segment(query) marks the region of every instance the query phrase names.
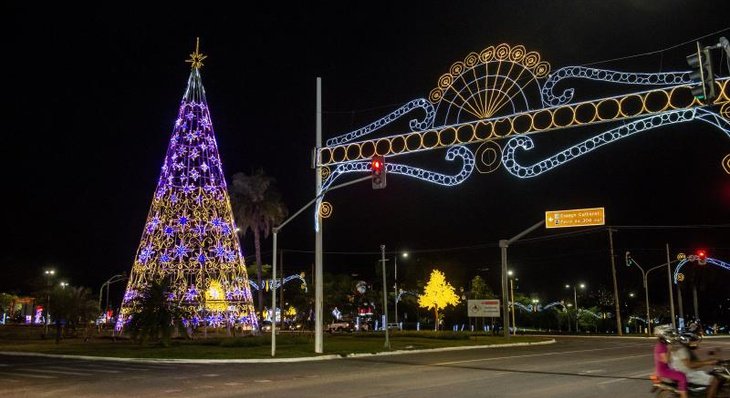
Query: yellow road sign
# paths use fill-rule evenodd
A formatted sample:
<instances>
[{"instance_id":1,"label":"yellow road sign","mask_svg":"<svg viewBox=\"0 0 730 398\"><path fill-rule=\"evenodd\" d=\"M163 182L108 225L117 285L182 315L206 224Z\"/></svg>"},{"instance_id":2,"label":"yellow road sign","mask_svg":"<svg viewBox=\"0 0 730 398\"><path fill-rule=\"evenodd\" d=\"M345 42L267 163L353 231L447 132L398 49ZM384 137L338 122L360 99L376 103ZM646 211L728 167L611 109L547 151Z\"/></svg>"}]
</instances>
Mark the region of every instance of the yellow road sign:
<instances>
[{"instance_id":1,"label":"yellow road sign","mask_svg":"<svg viewBox=\"0 0 730 398\"><path fill-rule=\"evenodd\" d=\"M605 210L602 206L597 208L572 209L568 210L553 210L545 212L545 222L546 228L556 228L579 227L586 226L605 225Z\"/></svg>"}]
</instances>

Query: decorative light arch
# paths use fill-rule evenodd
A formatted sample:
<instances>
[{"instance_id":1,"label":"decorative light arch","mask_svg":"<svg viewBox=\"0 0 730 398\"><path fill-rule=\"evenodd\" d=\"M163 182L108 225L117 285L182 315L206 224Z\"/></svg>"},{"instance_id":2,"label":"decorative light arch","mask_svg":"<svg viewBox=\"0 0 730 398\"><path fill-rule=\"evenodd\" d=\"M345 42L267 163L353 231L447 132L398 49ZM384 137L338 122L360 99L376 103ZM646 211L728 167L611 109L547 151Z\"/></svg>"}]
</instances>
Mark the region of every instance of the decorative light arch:
<instances>
[{"instance_id":1,"label":"decorative light arch","mask_svg":"<svg viewBox=\"0 0 730 398\"><path fill-rule=\"evenodd\" d=\"M700 121L711 124L730 137L730 79L726 77L715 79L717 97L710 103L703 102L691 95L692 83L688 71L653 73L618 71L578 66L567 66L550 73L550 64L542 60L540 54L521 45L511 45L503 43L468 55L462 60L456 62L440 77L426 99L420 98L411 101L364 127L329 139L324 147L316 148L316 163L323 168L322 193L338 178L349 173L370 173L369 160L376 154L386 157L386 172L400 175L447 187L458 185L470 177L475 169L481 174L494 172L503 165L507 172L519 178L533 178L603 147L634 135L667 125ZM530 165L520 164L518 154L535 147L532 135L556 130L610 123L621 123ZM646 90L575 102L575 88L558 89L566 81L575 79L613 84L650 87ZM446 161L461 159L463 167L455 174L448 174L395 162L395 158L432 150L446 150ZM373 137L377 133L383 133L396 121L408 116L410 131ZM730 154L720 161L723 168L730 175Z\"/></svg>"},{"instance_id":2,"label":"decorative light arch","mask_svg":"<svg viewBox=\"0 0 730 398\"><path fill-rule=\"evenodd\" d=\"M284 284L288 283L295 280L299 280L302 284L302 288L305 289L307 288L307 284L305 279L299 274L294 274L284 278L283 283ZM271 289L277 289L282 286L282 281L278 278L274 281L268 279L264 281L264 287L267 291ZM260 288L255 281L249 281L250 286L252 291L258 291Z\"/></svg>"},{"instance_id":3,"label":"decorative light arch","mask_svg":"<svg viewBox=\"0 0 730 398\"><path fill-rule=\"evenodd\" d=\"M683 275L680 271L685 264L698 261L700 259L694 255L690 255L680 261L675 269L673 276L674 283L676 284L683 279ZM711 264L730 271L730 264L725 262L718 259L707 257L705 261L709 264Z\"/></svg>"}]
</instances>

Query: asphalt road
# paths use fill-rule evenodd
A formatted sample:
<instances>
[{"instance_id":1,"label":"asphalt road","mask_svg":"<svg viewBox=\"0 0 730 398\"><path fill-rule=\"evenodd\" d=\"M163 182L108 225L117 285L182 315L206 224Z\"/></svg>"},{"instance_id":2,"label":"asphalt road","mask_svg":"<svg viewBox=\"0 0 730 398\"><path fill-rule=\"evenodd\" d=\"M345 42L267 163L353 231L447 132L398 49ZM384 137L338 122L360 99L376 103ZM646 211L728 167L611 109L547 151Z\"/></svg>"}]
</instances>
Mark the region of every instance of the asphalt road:
<instances>
[{"instance_id":1,"label":"asphalt road","mask_svg":"<svg viewBox=\"0 0 730 398\"><path fill-rule=\"evenodd\" d=\"M549 345L376 356L295 363L218 364L168 364L137 362L113 362L10 356L0 356L0 397L298 397L604 397L649 397L653 339L557 337L557 343ZM703 351L721 347L720 356L730 357L730 338L703 340Z\"/></svg>"}]
</instances>

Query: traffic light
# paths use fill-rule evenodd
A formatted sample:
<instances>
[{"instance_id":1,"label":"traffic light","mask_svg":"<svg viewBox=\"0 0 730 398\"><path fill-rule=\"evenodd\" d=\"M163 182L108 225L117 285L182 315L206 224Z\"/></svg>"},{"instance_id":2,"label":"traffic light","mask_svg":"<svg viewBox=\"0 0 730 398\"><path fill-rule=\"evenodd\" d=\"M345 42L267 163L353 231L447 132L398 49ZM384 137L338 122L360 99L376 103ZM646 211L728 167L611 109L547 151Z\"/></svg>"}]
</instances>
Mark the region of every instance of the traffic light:
<instances>
[{"instance_id":1,"label":"traffic light","mask_svg":"<svg viewBox=\"0 0 730 398\"><path fill-rule=\"evenodd\" d=\"M715 99L717 95L715 88L712 60L709 48L701 48L698 41L696 53L691 54L686 57L687 63L692 69L690 73L690 78L694 84L698 84L698 86L692 87L691 92L695 97L708 103Z\"/></svg>"},{"instance_id":2,"label":"traffic light","mask_svg":"<svg viewBox=\"0 0 730 398\"><path fill-rule=\"evenodd\" d=\"M371 177L372 185L372 189L382 189L386 187L386 176L385 165L383 156L376 155L372 158L371 162L372 178Z\"/></svg>"},{"instance_id":3,"label":"traffic light","mask_svg":"<svg viewBox=\"0 0 730 398\"><path fill-rule=\"evenodd\" d=\"M698 263L703 265L706 264L707 256L706 250L700 249L698 251L697 249L696 255L698 259Z\"/></svg>"}]
</instances>

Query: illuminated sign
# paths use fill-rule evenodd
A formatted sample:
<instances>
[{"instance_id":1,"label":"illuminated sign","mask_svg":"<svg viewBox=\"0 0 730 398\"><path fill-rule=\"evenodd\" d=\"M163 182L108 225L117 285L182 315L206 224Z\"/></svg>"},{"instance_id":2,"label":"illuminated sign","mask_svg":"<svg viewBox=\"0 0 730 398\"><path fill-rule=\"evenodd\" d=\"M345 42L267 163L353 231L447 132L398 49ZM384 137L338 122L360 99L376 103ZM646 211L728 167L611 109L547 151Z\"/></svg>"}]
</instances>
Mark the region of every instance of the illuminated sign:
<instances>
[{"instance_id":1,"label":"illuminated sign","mask_svg":"<svg viewBox=\"0 0 730 398\"><path fill-rule=\"evenodd\" d=\"M545 222L546 228L558 228L577 227L588 226L605 225L605 211L603 207L591 208L564 210L553 210L545 212Z\"/></svg>"}]
</instances>

